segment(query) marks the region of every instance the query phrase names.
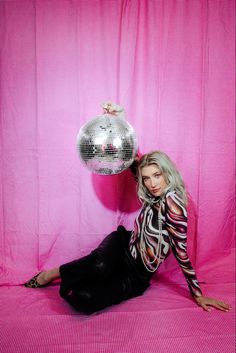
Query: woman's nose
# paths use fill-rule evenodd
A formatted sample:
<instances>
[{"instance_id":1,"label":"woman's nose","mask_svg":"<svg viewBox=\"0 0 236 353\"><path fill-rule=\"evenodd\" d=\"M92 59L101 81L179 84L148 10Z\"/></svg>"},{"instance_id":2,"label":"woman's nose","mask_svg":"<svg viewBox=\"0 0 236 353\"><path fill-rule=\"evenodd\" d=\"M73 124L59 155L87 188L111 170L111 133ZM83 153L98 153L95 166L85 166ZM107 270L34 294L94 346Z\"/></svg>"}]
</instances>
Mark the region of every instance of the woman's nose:
<instances>
[{"instance_id":1,"label":"woman's nose","mask_svg":"<svg viewBox=\"0 0 236 353\"><path fill-rule=\"evenodd\" d=\"M156 183L154 179L151 179L151 187L157 186L156 185Z\"/></svg>"}]
</instances>

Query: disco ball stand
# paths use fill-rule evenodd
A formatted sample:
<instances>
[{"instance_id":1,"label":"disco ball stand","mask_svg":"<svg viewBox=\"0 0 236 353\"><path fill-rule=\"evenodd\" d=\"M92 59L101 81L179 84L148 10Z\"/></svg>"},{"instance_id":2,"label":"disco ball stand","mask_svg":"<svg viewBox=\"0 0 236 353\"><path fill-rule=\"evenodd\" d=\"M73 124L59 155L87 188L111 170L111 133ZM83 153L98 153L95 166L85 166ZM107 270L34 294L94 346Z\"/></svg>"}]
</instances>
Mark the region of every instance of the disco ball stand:
<instances>
[{"instance_id":1,"label":"disco ball stand","mask_svg":"<svg viewBox=\"0 0 236 353\"><path fill-rule=\"evenodd\" d=\"M104 114L94 118L81 127L77 136L76 146L80 158L84 165L91 171L98 174L108 175L117 174L127 169L133 162L137 152L138 147L136 135L133 128L125 119L109 114Z\"/></svg>"}]
</instances>

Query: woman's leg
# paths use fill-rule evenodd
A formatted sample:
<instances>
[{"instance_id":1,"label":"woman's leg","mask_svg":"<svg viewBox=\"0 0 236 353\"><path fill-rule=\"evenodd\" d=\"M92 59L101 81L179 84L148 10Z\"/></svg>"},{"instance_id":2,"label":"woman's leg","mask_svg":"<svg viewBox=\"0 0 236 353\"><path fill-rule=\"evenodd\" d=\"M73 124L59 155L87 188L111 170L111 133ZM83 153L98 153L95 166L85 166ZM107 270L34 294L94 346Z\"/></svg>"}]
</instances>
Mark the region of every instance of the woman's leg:
<instances>
[{"instance_id":1,"label":"woman's leg","mask_svg":"<svg viewBox=\"0 0 236 353\"><path fill-rule=\"evenodd\" d=\"M49 270L40 272L40 273L32 278L23 285L28 288L39 288L44 286L60 277L60 275L59 268L54 268Z\"/></svg>"},{"instance_id":2,"label":"woman's leg","mask_svg":"<svg viewBox=\"0 0 236 353\"><path fill-rule=\"evenodd\" d=\"M149 282L144 283L140 283L133 279L127 272L124 267L119 273L115 273L110 277L106 279L92 283L83 284L79 286L74 288L64 297L68 302L71 305L80 312L87 314L91 314L98 311L102 310L108 307L119 303L125 300L138 296L142 295L144 291L148 288Z\"/></svg>"},{"instance_id":3,"label":"woman's leg","mask_svg":"<svg viewBox=\"0 0 236 353\"><path fill-rule=\"evenodd\" d=\"M124 243L128 241L128 235L126 230L122 227L118 227L118 230L111 233L102 241L98 247L87 256L63 265L58 268L54 268L40 273L25 284L26 287L38 287L43 286L61 277L61 287L60 294L63 296L69 292L73 285L78 282L91 280L91 281L95 280L99 277L108 277L119 265L122 259L123 259Z\"/></svg>"},{"instance_id":4,"label":"woman's leg","mask_svg":"<svg viewBox=\"0 0 236 353\"><path fill-rule=\"evenodd\" d=\"M51 269L50 269L46 271L42 271L37 277L37 281L40 285L44 285L53 281L59 278L60 278L60 276L59 267Z\"/></svg>"},{"instance_id":5,"label":"woman's leg","mask_svg":"<svg viewBox=\"0 0 236 353\"><path fill-rule=\"evenodd\" d=\"M62 292L66 292L78 284L85 282L91 282L95 281L99 278L100 279L108 278L122 263L124 258L124 237L122 233L118 230L108 235L100 244L99 246L88 255L84 257L79 259L63 265L59 269L62 281L61 282Z\"/></svg>"},{"instance_id":6,"label":"woman's leg","mask_svg":"<svg viewBox=\"0 0 236 353\"><path fill-rule=\"evenodd\" d=\"M124 299L122 295L122 282L118 277L111 279L107 279L107 281L101 281L100 283L96 283L84 285L83 284L77 288L73 288L68 295L63 298L78 311L87 314L91 314L98 311L110 306L114 304L118 304Z\"/></svg>"}]
</instances>

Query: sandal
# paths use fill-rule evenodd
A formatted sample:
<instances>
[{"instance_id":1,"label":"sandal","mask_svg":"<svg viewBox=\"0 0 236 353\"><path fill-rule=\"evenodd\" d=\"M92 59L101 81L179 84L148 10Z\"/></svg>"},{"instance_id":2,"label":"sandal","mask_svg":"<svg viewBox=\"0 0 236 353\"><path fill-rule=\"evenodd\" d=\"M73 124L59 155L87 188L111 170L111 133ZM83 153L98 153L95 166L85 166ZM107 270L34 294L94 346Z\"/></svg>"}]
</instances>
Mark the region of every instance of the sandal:
<instances>
[{"instance_id":1,"label":"sandal","mask_svg":"<svg viewBox=\"0 0 236 353\"><path fill-rule=\"evenodd\" d=\"M32 278L27 282L24 285L25 287L30 288L40 288L44 287L48 285L48 283L41 285L43 284L41 284L37 281L37 277L39 276L41 272L40 272Z\"/></svg>"}]
</instances>

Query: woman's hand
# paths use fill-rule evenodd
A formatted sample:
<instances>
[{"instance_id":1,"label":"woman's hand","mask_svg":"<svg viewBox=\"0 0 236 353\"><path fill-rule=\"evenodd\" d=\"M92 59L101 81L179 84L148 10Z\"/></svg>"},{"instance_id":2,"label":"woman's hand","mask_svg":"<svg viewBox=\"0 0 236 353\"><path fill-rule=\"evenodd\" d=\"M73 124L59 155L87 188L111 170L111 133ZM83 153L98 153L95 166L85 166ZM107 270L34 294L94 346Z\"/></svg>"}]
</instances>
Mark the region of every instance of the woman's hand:
<instances>
[{"instance_id":1,"label":"woman's hand","mask_svg":"<svg viewBox=\"0 0 236 353\"><path fill-rule=\"evenodd\" d=\"M109 114L117 116L124 118L125 112L123 107L118 105L111 101L107 101L102 104L103 112L105 114Z\"/></svg>"},{"instance_id":2,"label":"woman's hand","mask_svg":"<svg viewBox=\"0 0 236 353\"><path fill-rule=\"evenodd\" d=\"M209 311L211 311L211 308L209 307L214 307L219 310L227 312L231 309L230 305L222 301L220 301L216 299L202 296L198 297L195 297L195 300L199 306L201 306L204 310Z\"/></svg>"}]
</instances>

